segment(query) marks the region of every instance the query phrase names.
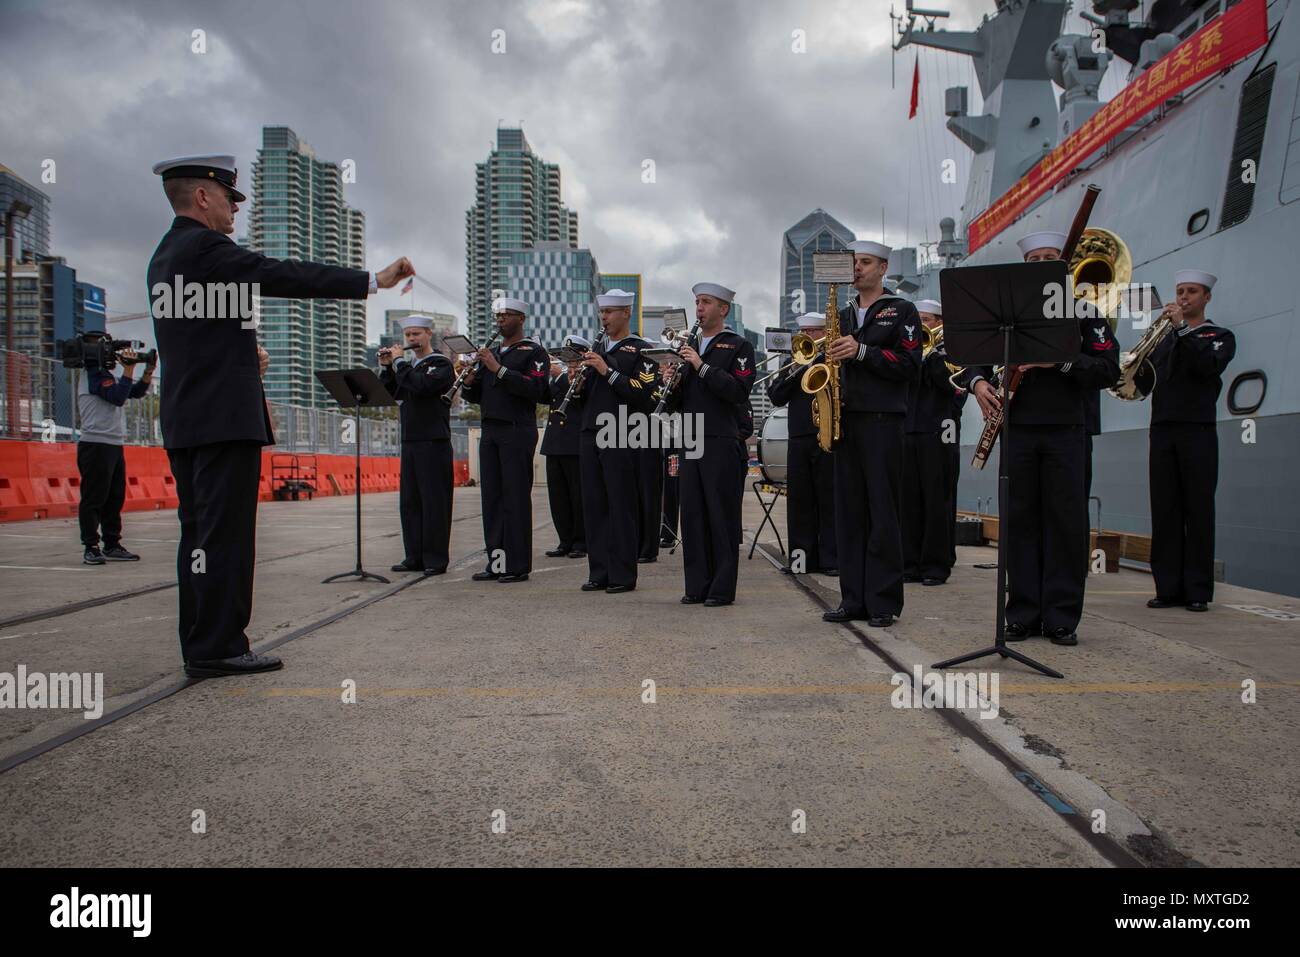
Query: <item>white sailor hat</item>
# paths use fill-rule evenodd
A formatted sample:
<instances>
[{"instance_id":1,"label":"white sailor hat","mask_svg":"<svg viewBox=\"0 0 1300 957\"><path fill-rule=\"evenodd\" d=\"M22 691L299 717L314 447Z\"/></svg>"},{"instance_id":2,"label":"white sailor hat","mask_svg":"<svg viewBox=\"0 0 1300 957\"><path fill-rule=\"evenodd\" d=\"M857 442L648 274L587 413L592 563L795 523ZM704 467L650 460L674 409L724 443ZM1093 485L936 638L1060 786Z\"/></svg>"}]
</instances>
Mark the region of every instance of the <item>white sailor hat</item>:
<instances>
[{"instance_id":1,"label":"white sailor hat","mask_svg":"<svg viewBox=\"0 0 1300 957\"><path fill-rule=\"evenodd\" d=\"M398 320L398 325L403 331L409 328L423 328L432 330L434 326L433 320L430 316L422 315L412 315Z\"/></svg>"},{"instance_id":2,"label":"white sailor hat","mask_svg":"<svg viewBox=\"0 0 1300 957\"><path fill-rule=\"evenodd\" d=\"M891 247L879 242L864 240L858 240L848 244L848 249L857 254L867 254L884 260L888 260L892 251Z\"/></svg>"},{"instance_id":3,"label":"white sailor hat","mask_svg":"<svg viewBox=\"0 0 1300 957\"><path fill-rule=\"evenodd\" d=\"M1022 256L1027 256L1034 250L1044 248L1051 248L1062 252L1067 238L1065 234L1053 231L1039 231L1028 234L1019 240L1017 244Z\"/></svg>"},{"instance_id":4,"label":"white sailor hat","mask_svg":"<svg viewBox=\"0 0 1300 957\"><path fill-rule=\"evenodd\" d=\"M1189 269L1176 271L1174 278L1175 286L1184 283L1196 283L1202 285L1208 290L1212 289L1217 281L1217 277L1204 271Z\"/></svg>"},{"instance_id":5,"label":"white sailor hat","mask_svg":"<svg viewBox=\"0 0 1300 957\"><path fill-rule=\"evenodd\" d=\"M233 195L236 202L244 202L246 197L237 187L237 172L234 155L196 155L180 157L159 162L152 167L152 172L165 180L179 178L211 179L227 187Z\"/></svg>"},{"instance_id":6,"label":"white sailor hat","mask_svg":"<svg viewBox=\"0 0 1300 957\"><path fill-rule=\"evenodd\" d=\"M492 312L497 313L508 311L514 311L522 313L526 316L528 312L528 307L527 303L520 299L505 297L501 297L494 300L492 304Z\"/></svg>"},{"instance_id":7,"label":"white sailor hat","mask_svg":"<svg viewBox=\"0 0 1300 957\"><path fill-rule=\"evenodd\" d=\"M632 306L635 299L635 294L621 289L612 289L596 297L598 308L622 308Z\"/></svg>"},{"instance_id":8,"label":"white sailor hat","mask_svg":"<svg viewBox=\"0 0 1300 957\"><path fill-rule=\"evenodd\" d=\"M797 322L799 328L818 328L825 326L825 314L814 312L809 312L798 317Z\"/></svg>"},{"instance_id":9,"label":"white sailor hat","mask_svg":"<svg viewBox=\"0 0 1300 957\"><path fill-rule=\"evenodd\" d=\"M692 287L692 293L697 296L702 295L707 295L729 303L733 301L735 295L734 291L718 284L705 282L701 282Z\"/></svg>"},{"instance_id":10,"label":"white sailor hat","mask_svg":"<svg viewBox=\"0 0 1300 957\"><path fill-rule=\"evenodd\" d=\"M915 301L914 305L919 313L928 313L937 316L942 316L942 307L939 301L928 299Z\"/></svg>"}]
</instances>

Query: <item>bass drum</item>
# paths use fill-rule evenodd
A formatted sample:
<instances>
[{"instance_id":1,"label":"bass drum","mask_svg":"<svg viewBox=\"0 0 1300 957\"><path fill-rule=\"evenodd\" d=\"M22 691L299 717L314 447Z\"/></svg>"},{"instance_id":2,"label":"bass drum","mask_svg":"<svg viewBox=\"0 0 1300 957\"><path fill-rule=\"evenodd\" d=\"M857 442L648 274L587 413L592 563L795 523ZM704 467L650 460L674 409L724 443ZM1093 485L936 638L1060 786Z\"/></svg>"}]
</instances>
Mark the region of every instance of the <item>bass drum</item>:
<instances>
[{"instance_id":1,"label":"bass drum","mask_svg":"<svg viewBox=\"0 0 1300 957\"><path fill-rule=\"evenodd\" d=\"M765 419L758 445L758 455L761 473L768 483L784 485L787 479L788 415L788 407L774 408Z\"/></svg>"}]
</instances>

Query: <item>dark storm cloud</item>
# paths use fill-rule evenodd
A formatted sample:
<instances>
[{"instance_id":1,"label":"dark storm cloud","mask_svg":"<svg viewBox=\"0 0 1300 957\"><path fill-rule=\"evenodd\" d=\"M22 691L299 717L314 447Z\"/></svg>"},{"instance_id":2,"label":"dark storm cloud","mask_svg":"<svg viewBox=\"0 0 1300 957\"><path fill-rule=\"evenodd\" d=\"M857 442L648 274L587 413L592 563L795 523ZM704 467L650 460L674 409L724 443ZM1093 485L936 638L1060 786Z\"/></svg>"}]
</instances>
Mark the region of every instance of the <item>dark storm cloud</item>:
<instances>
[{"instance_id":1,"label":"dark storm cloud","mask_svg":"<svg viewBox=\"0 0 1300 957\"><path fill-rule=\"evenodd\" d=\"M752 328L775 321L780 234L819 205L868 238L878 238L881 206L886 208L886 240L901 244L905 217L918 227L918 206L907 209L906 188L916 131L905 119L911 52L898 57L898 90L890 90L887 2L803 3L732 0L640 2L388 3L100 3L7 4L0 16L0 79L9 94L0 100L1 161L39 186L42 159L56 159L58 182L42 186L53 198L53 246L87 279L107 287L111 308L120 312L145 309L144 267L170 216L150 164L169 155L207 151L235 152L246 184L263 125L290 125L324 160L357 162L357 182L344 188L348 202L366 211L369 266L376 269L402 254L457 299L449 304L421 288L419 306L464 314L464 212L473 202L474 168L493 146L497 122L522 125L536 152L563 167L565 203L579 212L581 244L590 247L604 271L642 271L649 303L687 303L691 283L705 278L735 286ZM965 26L992 4L961 0L952 25ZM383 309L404 304L394 291L371 299L372 335ZM946 131L930 134L949 156L962 152ZM191 31L206 30L208 53L191 53ZM961 194L950 187L942 212L955 216ZM494 30L504 30L506 52L492 53ZM804 30L807 53L792 52L795 30ZM643 161L655 162L656 182L642 182ZM926 85L927 103L943 95Z\"/></svg>"}]
</instances>

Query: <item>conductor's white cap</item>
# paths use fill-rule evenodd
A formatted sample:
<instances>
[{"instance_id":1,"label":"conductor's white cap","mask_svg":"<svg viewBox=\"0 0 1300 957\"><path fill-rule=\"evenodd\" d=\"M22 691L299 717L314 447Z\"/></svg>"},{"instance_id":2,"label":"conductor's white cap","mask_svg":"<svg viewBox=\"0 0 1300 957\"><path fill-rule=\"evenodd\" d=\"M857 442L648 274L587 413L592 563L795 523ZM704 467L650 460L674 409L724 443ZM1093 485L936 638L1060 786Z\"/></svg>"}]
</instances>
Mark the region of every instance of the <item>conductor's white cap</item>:
<instances>
[{"instance_id":1,"label":"conductor's white cap","mask_svg":"<svg viewBox=\"0 0 1300 957\"><path fill-rule=\"evenodd\" d=\"M706 282L701 282L692 287L693 294L697 296L702 295L707 295L729 303L733 301L735 295L734 291L719 284Z\"/></svg>"},{"instance_id":2,"label":"conductor's white cap","mask_svg":"<svg viewBox=\"0 0 1300 957\"><path fill-rule=\"evenodd\" d=\"M1029 234L1020 239L1017 244L1022 256L1027 256L1036 249L1049 248L1055 249L1059 252L1063 250L1067 238L1064 233L1052 231L1037 231Z\"/></svg>"},{"instance_id":3,"label":"conductor's white cap","mask_svg":"<svg viewBox=\"0 0 1300 957\"><path fill-rule=\"evenodd\" d=\"M1175 286L1184 283L1197 283L1211 290L1217 281L1217 277L1207 272L1192 269L1176 271L1174 278Z\"/></svg>"}]
</instances>

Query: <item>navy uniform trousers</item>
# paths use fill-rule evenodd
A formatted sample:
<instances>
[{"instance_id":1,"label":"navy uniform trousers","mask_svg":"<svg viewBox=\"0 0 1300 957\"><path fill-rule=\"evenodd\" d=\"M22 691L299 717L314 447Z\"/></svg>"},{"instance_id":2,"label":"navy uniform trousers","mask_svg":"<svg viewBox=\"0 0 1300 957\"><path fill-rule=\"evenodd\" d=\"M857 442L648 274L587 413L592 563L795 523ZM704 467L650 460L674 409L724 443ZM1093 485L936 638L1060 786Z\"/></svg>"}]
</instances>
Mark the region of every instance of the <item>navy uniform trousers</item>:
<instances>
[{"instance_id":1,"label":"navy uniform trousers","mask_svg":"<svg viewBox=\"0 0 1300 957\"><path fill-rule=\"evenodd\" d=\"M483 425L480 447L480 471L484 532L488 569L507 575L527 574L531 570L532 530L531 492L533 481L533 459L538 437L536 425L518 425L500 421L486 420ZM504 553L504 570L497 561L500 553Z\"/></svg>"},{"instance_id":2,"label":"navy uniform trousers","mask_svg":"<svg viewBox=\"0 0 1300 957\"><path fill-rule=\"evenodd\" d=\"M1083 426L1047 425L1017 425L1011 428L1007 472L1009 480L1008 574L1009 594L1006 609L1006 622L1048 630L1064 628L1074 632L1081 618L1088 565L1088 534L1084 494L1085 432Z\"/></svg>"},{"instance_id":3,"label":"navy uniform trousers","mask_svg":"<svg viewBox=\"0 0 1300 957\"><path fill-rule=\"evenodd\" d=\"M1152 521L1151 566L1158 596L1175 600L1210 602L1213 597L1213 565L1215 522L1215 495L1217 483L1219 450L1215 423L1154 423L1149 430L1149 477Z\"/></svg>"},{"instance_id":4,"label":"navy uniform trousers","mask_svg":"<svg viewBox=\"0 0 1300 957\"><path fill-rule=\"evenodd\" d=\"M659 539L662 522L663 506L663 450L657 447L637 450L638 486L638 558L652 560L657 558L659 550Z\"/></svg>"},{"instance_id":5,"label":"navy uniform trousers","mask_svg":"<svg viewBox=\"0 0 1300 957\"><path fill-rule=\"evenodd\" d=\"M907 433L904 440L903 511L905 575L947 581L951 564L953 522L949 472L949 455L940 432Z\"/></svg>"},{"instance_id":6,"label":"navy uniform trousers","mask_svg":"<svg viewBox=\"0 0 1300 957\"><path fill-rule=\"evenodd\" d=\"M255 442L230 441L166 450L177 488L181 534L178 548L179 626L182 647L187 661L206 661L239 656L249 651L249 641L245 633L252 611L256 523L262 444Z\"/></svg>"},{"instance_id":7,"label":"navy uniform trousers","mask_svg":"<svg viewBox=\"0 0 1300 957\"><path fill-rule=\"evenodd\" d=\"M838 568L834 503L834 464L832 454L822 451L815 435L789 436L787 448L787 531L792 564L800 551L804 556L803 570L808 573Z\"/></svg>"},{"instance_id":8,"label":"navy uniform trousers","mask_svg":"<svg viewBox=\"0 0 1300 957\"><path fill-rule=\"evenodd\" d=\"M741 515L741 494L747 461L746 444L739 439L722 436L705 436L700 447L702 455L693 459L682 453L680 481L681 532L686 596L734 601L737 583L739 546L742 534Z\"/></svg>"},{"instance_id":9,"label":"navy uniform trousers","mask_svg":"<svg viewBox=\"0 0 1300 957\"><path fill-rule=\"evenodd\" d=\"M401 442L399 500L402 534L405 554L404 561L409 567L430 570L445 570L449 563L449 547L454 485L451 443L445 440L405 441Z\"/></svg>"},{"instance_id":10,"label":"navy uniform trousers","mask_svg":"<svg viewBox=\"0 0 1300 957\"><path fill-rule=\"evenodd\" d=\"M635 585L637 580L638 530L637 490L638 486L638 450L625 448L602 448L597 445L598 431L585 431L581 434L580 461L590 580L602 585Z\"/></svg>"},{"instance_id":11,"label":"navy uniform trousers","mask_svg":"<svg viewBox=\"0 0 1300 957\"><path fill-rule=\"evenodd\" d=\"M587 547L581 488L580 455L545 455L548 496L552 520L558 536L558 546L570 550L585 551Z\"/></svg>"},{"instance_id":12,"label":"navy uniform trousers","mask_svg":"<svg viewBox=\"0 0 1300 957\"><path fill-rule=\"evenodd\" d=\"M955 530L957 518L957 503L959 482L961 470L961 447L959 442L955 441L951 443L945 443L945 479L948 484L950 511L949 555L948 562L949 572L956 565L957 557L955 546Z\"/></svg>"},{"instance_id":13,"label":"navy uniform trousers","mask_svg":"<svg viewBox=\"0 0 1300 957\"><path fill-rule=\"evenodd\" d=\"M835 508L842 608L851 615L900 616L904 604L903 571L904 562L901 526L904 419L903 414L844 412L841 421L841 438L835 449Z\"/></svg>"}]
</instances>

